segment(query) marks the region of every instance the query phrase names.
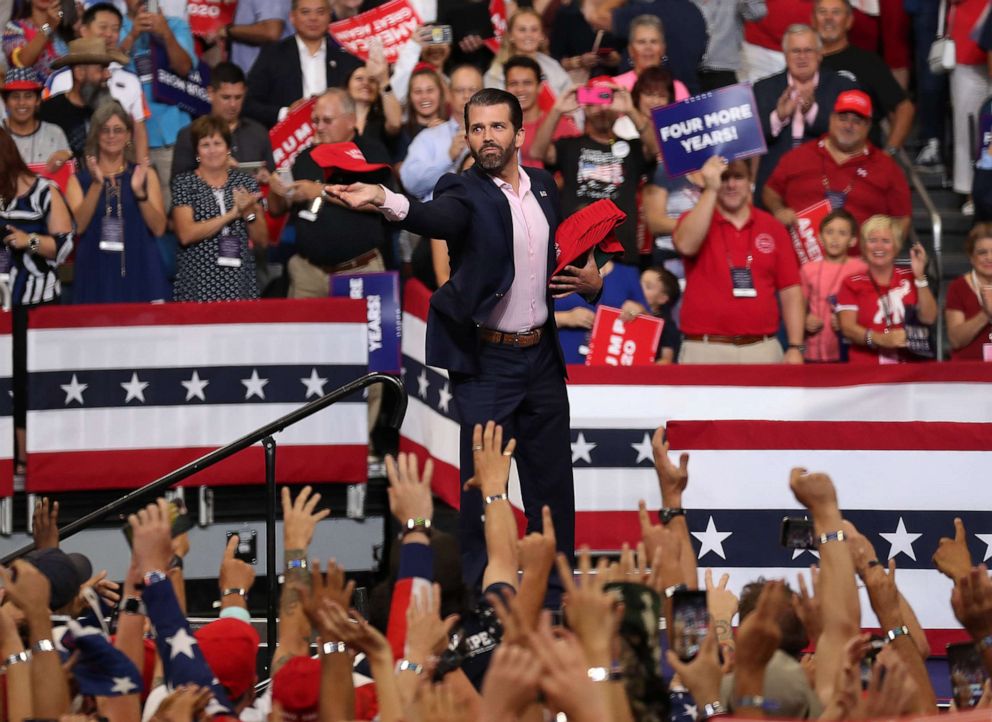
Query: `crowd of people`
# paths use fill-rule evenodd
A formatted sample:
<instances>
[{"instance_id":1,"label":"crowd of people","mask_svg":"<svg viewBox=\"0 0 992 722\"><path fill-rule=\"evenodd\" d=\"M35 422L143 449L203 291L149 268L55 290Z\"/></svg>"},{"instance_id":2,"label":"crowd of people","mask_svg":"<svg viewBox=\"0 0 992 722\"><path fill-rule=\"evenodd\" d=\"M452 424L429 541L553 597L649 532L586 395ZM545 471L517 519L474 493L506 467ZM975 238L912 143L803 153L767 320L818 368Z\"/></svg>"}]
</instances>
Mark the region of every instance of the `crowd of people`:
<instances>
[{"instance_id":1,"label":"crowd of people","mask_svg":"<svg viewBox=\"0 0 992 722\"><path fill-rule=\"evenodd\" d=\"M985 0L852 3L848 0L648 0L545 0L509 5L506 26L495 52L490 14L482 2L415 4L425 23L388 64L383 46L371 43L365 62L344 50L327 26L376 6L375 0L240 0L233 23L196 37L184 2L16 0L3 34L3 126L0 137L4 166L23 174L25 186L1 195L9 264L36 278L25 292L15 284L12 304L187 301L324 296L334 274L396 269L437 288L452 273L445 242L398 231L378 215L347 208L324 187L367 180L427 201L440 177L471 165L462 110L473 94L486 87L507 88L521 103L525 136L519 163L554 173L566 216L605 197L628 216L617 232L625 251L607 270L602 303L620 307L628 320L644 312L662 318L666 327L656 360L668 362L893 362L933 358L933 298L922 248L913 244L908 265L898 252L910 235L912 208L906 177L893 159L918 125L920 167L943 169L945 157L965 211L986 222L992 145L979 108L991 91L992 21ZM665 169L651 110L742 81L751 82L768 152L747 162L675 176ZM989 358L992 277L977 256L988 229L978 224L968 247L973 270L962 278L944 310L954 359ZM289 166L277 168L267 130L312 98L313 141ZM183 77L208 61L210 113L198 119L166 99L154 83L161 71ZM560 301L555 313L572 362L584 362L596 306L575 299ZM815 252L800 251L803 213L825 199L848 246L813 227ZM59 194L69 213L69 229L54 215L21 216L16 207L35 203L26 179L35 176L44 195ZM931 68L926 59L938 20L956 50L953 69ZM57 257L39 256L13 229L60 238ZM888 234L895 257L875 265L869 235ZM948 106L953 128L948 140L944 125Z\"/></svg>"},{"instance_id":2,"label":"crowd of people","mask_svg":"<svg viewBox=\"0 0 992 722\"><path fill-rule=\"evenodd\" d=\"M101 561L59 549L57 502L39 498L34 511L35 550L1 571L0 650L5 672L5 718L17 722L33 719L184 722L203 719L459 722L566 719L572 722L699 721L720 717L858 720L936 713L938 700L926 668L929 644L909 601L900 593L894 561L880 562L870 541L842 516L841 501L829 476L797 467L786 482L811 521L819 571L795 592L785 580L751 579L737 596L706 569L701 580L683 506L689 479L689 455L673 461L661 427L651 442L663 506L657 518L641 503L636 549L625 544L620 557L593 559L585 548L575 558L558 552L552 513L544 507L542 529L520 538L506 489L515 445L491 422L474 427L474 491L484 498L486 563L480 589L465 586L455 538L433 526L432 465L407 454L387 458L390 510L402 532L388 546L385 578L369 591L361 612L355 608L355 586L328 548L311 548L317 526L330 513L310 487L282 491L282 565L277 646L271 652L270 680L259 680L259 635L248 616L256 571L234 554L240 539L232 535L218 565L218 618L194 630L187 618L183 557L198 553L185 532L173 537L173 510L164 498L128 516L133 551L128 569L100 570ZM985 565L973 565L961 520L933 552L933 566L954 582L949 604L976 647L986 679L992 668L992 583ZM992 691L981 673L955 682L953 711L992 707ZM862 585L882 636L862 633L858 586ZM694 487L716 481L692 478Z\"/></svg>"}]
</instances>

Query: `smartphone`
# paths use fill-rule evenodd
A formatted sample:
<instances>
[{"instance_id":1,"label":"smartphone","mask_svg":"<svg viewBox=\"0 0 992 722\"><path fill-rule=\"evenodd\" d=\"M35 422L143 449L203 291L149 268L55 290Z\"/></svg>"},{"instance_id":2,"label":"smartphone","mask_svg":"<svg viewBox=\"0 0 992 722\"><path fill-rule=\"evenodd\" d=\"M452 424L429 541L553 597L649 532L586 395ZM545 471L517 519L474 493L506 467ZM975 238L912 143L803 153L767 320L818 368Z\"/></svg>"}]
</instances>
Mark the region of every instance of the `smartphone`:
<instances>
[{"instance_id":1,"label":"smartphone","mask_svg":"<svg viewBox=\"0 0 992 722\"><path fill-rule=\"evenodd\" d=\"M159 0L146 0L146 11L150 13L159 13Z\"/></svg>"},{"instance_id":2,"label":"smartphone","mask_svg":"<svg viewBox=\"0 0 992 722\"><path fill-rule=\"evenodd\" d=\"M180 499L174 499L169 502L169 513L171 525L171 536L174 538L192 529L193 523L187 512L185 505ZM125 524L122 529L130 548L132 544L133 538L133 532L130 524Z\"/></svg>"},{"instance_id":3,"label":"smartphone","mask_svg":"<svg viewBox=\"0 0 992 722\"><path fill-rule=\"evenodd\" d=\"M946 649L952 693L956 705L959 710L967 709L975 706L982 696L982 691L987 675L976 647L973 643L956 643L947 645Z\"/></svg>"},{"instance_id":4,"label":"smartphone","mask_svg":"<svg viewBox=\"0 0 992 722\"><path fill-rule=\"evenodd\" d=\"M865 655L862 659L860 665L860 670L861 686L862 690L867 690L871 680L872 673L877 656L885 644L884 639L874 634L869 641L869 648ZM884 675L885 669L880 669L880 675Z\"/></svg>"},{"instance_id":5,"label":"smartphone","mask_svg":"<svg viewBox=\"0 0 992 722\"><path fill-rule=\"evenodd\" d=\"M793 549L810 550L816 548L813 537L813 522L807 518L789 517L784 517L781 524L780 543L785 549Z\"/></svg>"},{"instance_id":6,"label":"smartphone","mask_svg":"<svg viewBox=\"0 0 992 722\"><path fill-rule=\"evenodd\" d=\"M701 645L709 630L709 614L706 602L706 592L702 590L679 590L672 595L671 632L671 648L682 661L689 662L697 656Z\"/></svg>"},{"instance_id":7,"label":"smartphone","mask_svg":"<svg viewBox=\"0 0 992 722\"><path fill-rule=\"evenodd\" d=\"M613 89L604 87L590 87L582 86L577 89L577 99L580 104L589 105L608 105L612 103L613 97Z\"/></svg>"},{"instance_id":8,"label":"smartphone","mask_svg":"<svg viewBox=\"0 0 992 722\"><path fill-rule=\"evenodd\" d=\"M430 27L430 34L427 43L431 45L453 44L453 31L451 25L437 25Z\"/></svg>"}]
</instances>

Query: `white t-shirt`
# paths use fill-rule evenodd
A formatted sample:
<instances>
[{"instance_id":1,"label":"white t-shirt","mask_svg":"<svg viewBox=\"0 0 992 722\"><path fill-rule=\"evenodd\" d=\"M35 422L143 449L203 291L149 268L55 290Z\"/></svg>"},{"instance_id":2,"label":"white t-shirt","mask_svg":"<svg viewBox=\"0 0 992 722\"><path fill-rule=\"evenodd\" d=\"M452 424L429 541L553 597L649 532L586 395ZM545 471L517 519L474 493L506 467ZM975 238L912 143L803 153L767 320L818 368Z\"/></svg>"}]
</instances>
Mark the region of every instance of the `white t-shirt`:
<instances>
[{"instance_id":1,"label":"white t-shirt","mask_svg":"<svg viewBox=\"0 0 992 722\"><path fill-rule=\"evenodd\" d=\"M119 64L115 62L110 65L111 78L108 82L108 89L111 95L125 110L135 122L143 122L150 116L141 83L137 76ZM46 84L46 98L70 91L72 87L72 79L71 68L67 67L53 73Z\"/></svg>"}]
</instances>

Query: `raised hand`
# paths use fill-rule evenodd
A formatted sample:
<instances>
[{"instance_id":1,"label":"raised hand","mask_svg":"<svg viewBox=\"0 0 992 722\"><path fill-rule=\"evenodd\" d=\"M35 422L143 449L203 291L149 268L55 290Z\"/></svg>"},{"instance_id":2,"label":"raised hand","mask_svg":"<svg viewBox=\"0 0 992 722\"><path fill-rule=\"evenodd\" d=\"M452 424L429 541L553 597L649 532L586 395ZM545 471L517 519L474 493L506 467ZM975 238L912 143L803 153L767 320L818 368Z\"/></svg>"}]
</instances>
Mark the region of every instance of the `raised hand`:
<instances>
[{"instance_id":1,"label":"raised hand","mask_svg":"<svg viewBox=\"0 0 992 722\"><path fill-rule=\"evenodd\" d=\"M59 548L58 521L59 505L57 501L50 502L49 497L43 497L36 501L33 514L32 529L33 540L37 549Z\"/></svg>"},{"instance_id":2,"label":"raised hand","mask_svg":"<svg viewBox=\"0 0 992 722\"><path fill-rule=\"evenodd\" d=\"M541 665L538 657L524 646L516 644L509 644L504 641L496 649L492 655L482 688L482 722L499 722L514 719L530 704L536 701L541 671Z\"/></svg>"},{"instance_id":3,"label":"raised hand","mask_svg":"<svg viewBox=\"0 0 992 722\"><path fill-rule=\"evenodd\" d=\"M237 534L232 534L227 543L219 571L218 585L222 592L227 589L243 589L247 592L252 587L255 577L255 570L251 565L242 560L234 557L240 540Z\"/></svg>"},{"instance_id":4,"label":"raised hand","mask_svg":"<svg viewBox=\"0 0 992 722\"><path fill-rule=\"evenodd\" d=\"M165 498L159 498L156 502L148 505L127 518L132 530L132 551L138 571L143 576L149 572L159 570L165 572L172 558L171 531L169 504Z\"/></svg>"},{"instance_id":5,"label":"raised hand","mask_svg":"<svg viewBox=\"0 0 992 722\"><path fill-rule=\"evenodd\" d=\"M389 482L388 494L390 509L394 517L402 523L410 519L431 519L433 515L433 503L431 493L431 482L433 474L433 461L429 458L424 466L422 479L418 471L418 460L414 454L400 452L395 460L391 455L386 455L386 469Z\"/></svg>"},{"instance_id":6,"label":"raised hand","mask_svg":"<svg viewBox=\"0 0 992 722\"><path fill-rule=\"evenodd\" d=\"M187 684L178 687L162 700L153 718L162 722L192 722L200 718L212 696L212 690L208 687L203 687L193 684Z\"/></svg>"},{"instance_id":7,"label":"raised hand","mask_svg":"<svg viewBox=\"0 0 992 722\"><path fill-rule=\"evenodd\" d=\"M792 596L791 601L793 610L802 623L808 638L812 642L818 640L823 629L820 605L820 597L818 593L819 581L819 569L815 564L810 566L810 571L812 594L810 591L802 574L797 574L799 593Z\"/></svg>"},{"instance_id":8,"label":"raised hand","mask_svg":"<svg viewBox=\"0 0 992 722\"><path fill-rule=\"evenodd\" d=\"M536 631L529 634L529 647L541 662L540 688L552 710L564 712L571 722L599 722L610 719L603 689L588 677L588 661L583 649L575 635L563 629L552 630L549 613L544 613Z\"/></svg>"},{"instance_id":9,"label":"raised hand","mask_svg":"<svg viewBox=\"0 0 992 722\"><path fill-rule=\"evenodd\" d=\"M579 555L578 582L574 577L567 559L563 554L557 557L558 572L564 588L564 609L569 628L576 634L588 656L593 657L611 653L613 639L619 627L620 618L614 604L614 598L602 589L608 563L605 558L600 558L593 572L588 548L583 548Z\"/></svg>"},{"instance_id":10,"label":"raised hand","mask_svg":"<svg viewBox=\"0 0 992 722\"><path fill-rule=\"evenodd\" d=\"M910 249L910 258L912 271L916 279L922 279L925 277L927 262L927 254L925 249L921 243L914 243Z\"/></svg>"},{"instance_id":11,"label":"raised hand","mask_svg":"<svg viewBox=\"0 0 992 722\"><path fill-rule=\"evenodd\" d=\"M474 488L478 489L484 497L502 494L506 492L511 462L516 445L516 439L510 439L504 449L503 442L503 427L490 420L486 424L484 430L482 424L476 424L473 430L473 461L474 475L465 484L465 489Z\"/></svg>"},{"instance_id":12,"label":"raised hand","mask_svg":"<svg viewBox=\"0 0 992 722\"><path fill-rule=\"evenodd\" d=\"M307 484L297 495L295 499L291 498L290 490L284 486L281 491L281 499L283 515L283 523L284 549L305 552L311 543L316 526L331 513L330 509L315 510L321 499L321 494L313 492L312 487Z\"/></svg>"},{"instance_id":13,"label":"raised hand","mask_svg":"<svg viewBox=\"0 0 992 722\"><path fill-rule=\"evenodd\" d=\"M971 569L969 573L956 581L951 600L955 616L976 642L992 634L992 580L989 579L987 567L983 564Z\"/></svg>"},{"instance_id":14,"label":"raised hand","mask_svg":"<svg viewBox=\"0 0 992 722\"><path fill-rule=\"evenodd\" d=\"M735 663L739 675L748 672L763 675L765 667L779 646L782 634L778 620L788 603L787 593L783 580L773 580L766 583L760 594L755 608L741 624L738 630Z\"/></svg>"},{"instance_id":15,"label":"raised hand","mask_svg":"<svg viewBox=\"0 0 992 722\"><path fill-rule=\"evenodd\" d=\"M837 507L837 496L833 483L829 476L823 473L808 473L804 468L793 468L790 473L790 487L797 500L813 513L818 509L833 508Z\"/></svg>"},{"instance_id":16,"label":"raised hand","mask_svg":"<svg viewBox=\"0 0 992 722\"><path fill-rule=\"evenodd\" d=\"M700 645L699 651L695 658L689 662L683 662L673 650L668 650L666 654L667 660L700 706L720 700L720 683L723 674L719 658L718 645L715 632L711 627L709 632L703 639Z\"/></svg>"},{"instance_id":17,"label":"raised hand","mask_svg":"<svg viewBox=\"0 0 992 722\"><path fill-rule=\"evenodd\" d=\"M412 595L407 610L407 630L406 645L408 658L421 662L433 656L439 656L447 647L450 634L459 619L458 615L451 615L442 620L440 615L441 597L440 584L434 583L431 590L421 589L418 594Z\"/></svg>"},{"instance_id":18,"label":"raised hand","mask_svg":"<svg viewBox=\"0 0 992 722\"><path fill-rule=\"evenodd\" d=\"M679 463L677 467L671 462L669 454L670 445L665 436L665 426L660 426L654 433L652 437L652 451L656 472L658 476L663 506L671 508L677 508L682 506L682 496L688 484L688 472L689 454L683 451L679 457Z\"/></svg>"},{"instance_id":19,"label":"raised hand","mask_svg":"<svg viewBox=\"0 0 992 722\"><path fill-rule=\"evenodd\" d=\"M888 565L888 574L881 564L867 566L863 578L872 607L880 622L886 630L903 624L899 601L899 592L895 582L896 565L894 559L890 559Z\"/></svg>"},{"instance_id":20,"label":"raised hand","mask_svg":"<svg viewBox=\"0 0 992 722\"><path fill-rule=\"evenodd\" d=\"M322 631L321 641L342 641L350 648L363 652L373 661L392 657L391 649L388 641L383 635L356 612L348 613L344 608L332 601L327 601L318 613L323 618L319 627ZM325 638L325 634L330 638Z\"/></svg>"},{"instance_id":21,"label":"raised hand","mask_svg":"<svg viewBox=\"0 0 992 722\"><path fill-rule=\"evenodd\" d=\"M972 560L967 544L965 526L960 518L954 518L955 534L953 539L942 537L939 541L939 545L932 558L934 564L939 571L955 582L962 577L968 575L972 567Z\"/></svg>"},{"instance_id":22,"label":"raised hand","mask_svg":"<svg viewBox=\"0 0 992 722\"><path fill-rule=\"evenodd\" d=\"M310 579L310 590L302 589L303 607L305 613L315 627L318 627L318 611L333 602L343 609L350 609L355 584L354 580L346 581L344 568L338 565L334 559L327 562L326 574L321 572L321 568L319 559L313 559L310 565L312 572Z\"/></svg>"},{"instance_id":23,"label":"raised hand","mask_svg":"<svg viewBox=\"0 0 992 722\"><path fill-rule=\"evenodd\" d=\"M131 179L131 188L136 197L143 197L147 196L146 184L151 162L149 158L145 158L135 166Z\"/></svg>"},{"instance_id":24,"label":"raised hand","mask_svg":"<svg viewBox=\"0 0 992 722\"><path fill-rule=\"evenodd\" d=\"M26 617L39 616L48 617L51 587L48 578L32 564L24 560L18 559L13 562L8 569L0 566L0 580L5 591L5 595Z\"/></svg>"},{"instance_id":25,"label":"raised hand","mask_svg":"<svg viewBox=\"0 0 992 722\"><path fill-rule=\"evenodd\" d=\"M105 176L95 156L87 155L85 159L87 169L94 183L102 186L105 180Z\"/></svg>"},{"instance_id":26,"label":"raised hand","mask_svg":"<svg viewBox=\"0 0 992 722\"><path fill-rule=\"evenodd\" d=\"M707 159L700 171L702 177L704 189L714 191L719 190L722 180L722 175L727 167L727 160L721 156L715 155Z\"/></svg>"}]
</instances>

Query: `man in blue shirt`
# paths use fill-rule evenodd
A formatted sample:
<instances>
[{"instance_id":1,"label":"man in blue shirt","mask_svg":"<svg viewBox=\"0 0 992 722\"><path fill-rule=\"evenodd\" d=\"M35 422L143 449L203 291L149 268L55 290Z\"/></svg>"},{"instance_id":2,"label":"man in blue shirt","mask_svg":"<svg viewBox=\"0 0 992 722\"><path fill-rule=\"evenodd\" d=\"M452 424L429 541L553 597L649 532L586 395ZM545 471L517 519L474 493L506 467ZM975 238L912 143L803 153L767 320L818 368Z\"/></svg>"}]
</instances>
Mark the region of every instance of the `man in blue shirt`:
<instances>
[{"instance_id":1,"label":"man in blue shirt","mask_svg":"<svg viewBox=\"0 0 992 722\"><path fill-rule=\"evenodd\" d=\"M445 123L422 131L414 138L400 171L400 176L404 189L419 200L430 200L435 185L442 175L449 172L457 172L469 153L462 124L464 106L471 97L483 88L483 76L474 65L462 65L451 72L451 116Z\"/></svg>"},{"instance_id":2,"label":"man in blue shirt","mask_svg":"<svg viewBox=\"0 0 992 722\"><path fill-rule=\"evenodd\" d=\"M168 192L173 148L179 130L191 122L190 116L177 106L158 102L154 98L152 84L157 62L166 64L169 71L181 77L187 76L195 66L195 51L193 37L188 22L182 18L164 15L160 12L149 12L142 0L128 0L128 13L122 23L120 49L132 59L127 68L137 74L142 84L150 114L146 123L151 159L161 178L167 208L169 204Z\"/></svg>"}]
</instances>

